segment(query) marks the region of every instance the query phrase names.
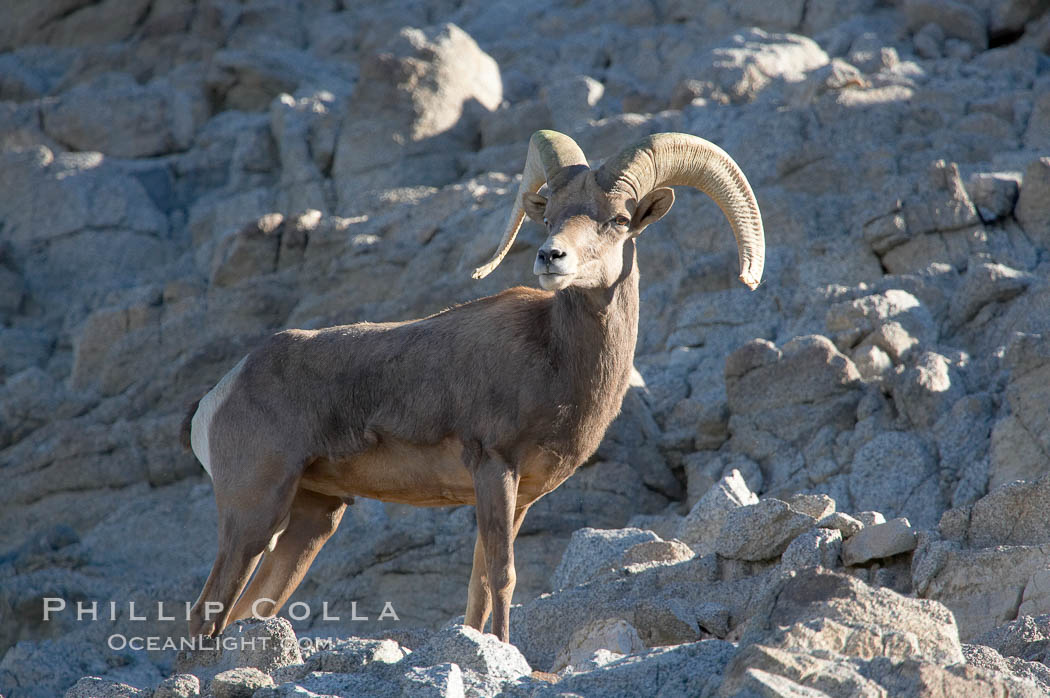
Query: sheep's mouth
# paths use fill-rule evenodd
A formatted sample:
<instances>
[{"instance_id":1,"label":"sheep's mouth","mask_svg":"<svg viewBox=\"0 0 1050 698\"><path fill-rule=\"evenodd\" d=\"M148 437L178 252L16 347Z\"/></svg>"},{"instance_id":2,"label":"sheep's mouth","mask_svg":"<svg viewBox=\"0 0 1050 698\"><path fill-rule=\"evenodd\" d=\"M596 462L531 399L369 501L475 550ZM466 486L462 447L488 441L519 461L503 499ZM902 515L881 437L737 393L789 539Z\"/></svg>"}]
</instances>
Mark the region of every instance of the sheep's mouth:
<instances>
[{"instance_id":1,"label":"sheep's mouth","mask_svg":"<svg viewBox=\"0 0 1050 698\"><path fill-rule=\"evenodd\" d=\"M545 272L537 275L539 279L540 286L546 290L560 290L569 286L575 277L575 273L567 273Z\"/></svg>"}]
</instances>

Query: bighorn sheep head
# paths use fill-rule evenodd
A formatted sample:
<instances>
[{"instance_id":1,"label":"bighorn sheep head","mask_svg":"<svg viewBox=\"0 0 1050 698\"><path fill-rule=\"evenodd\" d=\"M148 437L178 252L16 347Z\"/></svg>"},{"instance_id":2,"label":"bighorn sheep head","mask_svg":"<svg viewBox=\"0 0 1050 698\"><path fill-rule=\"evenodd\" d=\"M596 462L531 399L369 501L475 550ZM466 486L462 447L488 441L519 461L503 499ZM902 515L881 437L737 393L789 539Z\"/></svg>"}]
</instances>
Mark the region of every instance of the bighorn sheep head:
<instances>
[{"instance_id":1,"label":"bighorn sheep head","mask_svg":"<svg viewBox=\"0 0 1050 698\"><path fill-rule=\"evenodd\" d=\"M747 179L730 156L713 143L688 134L666 133L651 135L621 151L596 170L591 170L581 149L570 137L554 131L540 130L531 137L524 172L507 227L493 259L473 272L474 279L481 279L497 267L511 247L525 215L546 226L548 238L538 251L533 270L545 290L558 290L573 286L596 288L611 286L620 275L623 256L617 253L626 240L637 236L648 226L663 217L675 202L671 185L690 185L711 197L727 216L738 244L740 280L753 290L760 283L764 262L764 233L758 205ZM545 183L549 189L547 198L537 193Z\"/></svg>"}]
</instances>

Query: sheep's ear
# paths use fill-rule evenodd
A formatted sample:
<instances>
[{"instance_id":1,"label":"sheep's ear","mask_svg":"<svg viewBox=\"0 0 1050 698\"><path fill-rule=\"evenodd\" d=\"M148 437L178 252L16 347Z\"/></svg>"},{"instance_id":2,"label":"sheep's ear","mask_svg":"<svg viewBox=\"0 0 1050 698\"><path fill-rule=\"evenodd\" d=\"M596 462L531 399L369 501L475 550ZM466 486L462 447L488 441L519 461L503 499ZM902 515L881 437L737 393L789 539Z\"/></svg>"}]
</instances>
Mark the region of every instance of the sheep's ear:
<instances>
[{"instance_id":1,"label":"sheep's ear","mask_svg":"<svg viewBox=\"0 0 1050 698\"><path fill-rule=\"evenodd\" d=\"M547 199L543 196L536 193L527 193L522 196L522 201L524 209L529 218L535 222L543 224L545 216L545 211L547 203Z\"/></svg>"},{"instance_id":2,"label":"sheep's ear","mask_svg":"<svg viewBox=\"0 0 1050 698\"><path fill-rule=\"evenodd\" d=\"M667 187L660 187L652 191L642 198L636 207L631 220L630 229L632 234L638 235L649 225L658 221L669 211L673 204L675 199L673 190Z\"/></svg>"}]
</instances>

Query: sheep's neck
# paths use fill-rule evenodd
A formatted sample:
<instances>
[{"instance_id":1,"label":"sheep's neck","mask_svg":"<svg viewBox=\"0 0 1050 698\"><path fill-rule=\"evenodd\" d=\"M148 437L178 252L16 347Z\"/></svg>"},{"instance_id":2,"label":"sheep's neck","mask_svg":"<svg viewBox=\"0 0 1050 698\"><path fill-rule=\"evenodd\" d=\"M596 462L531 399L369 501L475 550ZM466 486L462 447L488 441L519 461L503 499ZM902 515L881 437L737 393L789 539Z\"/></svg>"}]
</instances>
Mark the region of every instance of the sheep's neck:
<instances>
[{"instance_id":1,"label":"sheep's neck","mask_svg":"<svg viewBox=\"0 0 1050 698\"><path fill-rule=\"evenodd\" d=\"M553 314L554 360L560 378L569 389L568 406L575 419L568 420L580 430L574 437L581 437L586 452L578 455L584 459L596 449L608 426L618 413L630 379L637 337L639 314L639 277L634 240L628 240L624 246L623 272L610 288L596 289L568 288L556 294Z\"/></svg>"}]
</instances>

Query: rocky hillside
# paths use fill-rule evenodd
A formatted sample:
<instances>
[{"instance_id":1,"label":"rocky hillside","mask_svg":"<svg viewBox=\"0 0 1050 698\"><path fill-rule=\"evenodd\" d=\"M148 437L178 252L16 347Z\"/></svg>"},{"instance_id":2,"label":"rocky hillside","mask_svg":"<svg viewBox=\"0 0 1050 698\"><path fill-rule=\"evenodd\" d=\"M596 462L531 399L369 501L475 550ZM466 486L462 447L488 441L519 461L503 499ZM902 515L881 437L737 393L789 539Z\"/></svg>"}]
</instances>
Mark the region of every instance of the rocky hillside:
<instances>
[{"instance_id":1,"label":"rocky hillside","mask_svg":"<svg viewBox=\"0 0 1050 698\"><path fill-rule=\"evenodd\" d=\"M878 0L514 2L482 0L12 0L0 20L0 476L0 694L12 696L89 695L248 695L383 694L558 695L1038 695L1050 687L1050 385L1050 13L1045 0ZM735 282L735 243L720 210L702 195L681 190L673 211L641 239L642 315L634 385L595 460L531 510L516 548L518 582L510 648L453 624L464 608L474 535L473 509L415 509L358 500L294 597L309 609L300 620L240 626L235 632L339 639L335 646L278 656L225 655L209 668L170 649L111 648L111 638L179 635L185 623L159 618L198 595L216 552L211 482L177 440L182 413L259 340L277 329L412 318L516 284L528 284L541 229L528 223L500 270L478 283L469 272L491 254L515 193L530 133L547 126L572 135L595 164L647 133L683 130L719 143L747 172L765 216L767 275L755 293ZM75 602L100 602L99 620L76 619ZM68 609L42 620L43 597L68 599Z\"/></svg>"}]
</instances>

